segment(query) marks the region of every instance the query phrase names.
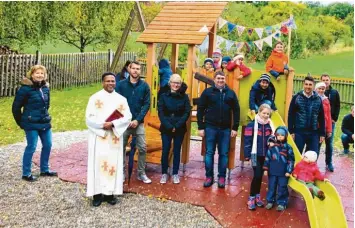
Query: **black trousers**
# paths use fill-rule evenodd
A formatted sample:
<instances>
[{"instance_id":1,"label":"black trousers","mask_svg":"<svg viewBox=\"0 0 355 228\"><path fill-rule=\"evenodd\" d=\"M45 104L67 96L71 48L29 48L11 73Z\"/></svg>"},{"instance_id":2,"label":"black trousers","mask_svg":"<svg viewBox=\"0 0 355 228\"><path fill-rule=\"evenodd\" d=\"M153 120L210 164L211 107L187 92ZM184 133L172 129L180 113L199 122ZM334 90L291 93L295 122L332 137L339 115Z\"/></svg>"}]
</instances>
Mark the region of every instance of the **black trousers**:
<instances>
[{"instance_id":1,"label":"black trousers","mask_svg":"<svg viewBox=\"0 0 355 228\"><path fill-rule=\"evenodd\" d=\"M253 167L254 175L251 183L250 192L250 196L255 196L255 195L260 193L261 185L263 174L263 165L265 160L265 156L257 156L257 166L255 167Z\"/></svg>"}]
</instances>

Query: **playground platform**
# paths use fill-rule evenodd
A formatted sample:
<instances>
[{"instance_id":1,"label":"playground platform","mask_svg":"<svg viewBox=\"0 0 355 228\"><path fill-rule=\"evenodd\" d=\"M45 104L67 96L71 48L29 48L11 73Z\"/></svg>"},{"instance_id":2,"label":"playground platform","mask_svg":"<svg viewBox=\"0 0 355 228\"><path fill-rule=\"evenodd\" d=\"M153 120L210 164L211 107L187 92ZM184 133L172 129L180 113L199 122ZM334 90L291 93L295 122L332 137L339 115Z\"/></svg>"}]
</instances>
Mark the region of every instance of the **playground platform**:
<instances>
[{"instance_id":1,"label":"playground platform","mask_svg":"<svg viewBox=\"0 0 355 228\"><path fill-rule=\"evenodd\" d=\"M163 185L159 183L161 172L160 165L148 164L146 171L148 176L152 179L153 183L148 185L136 180L136 165L132 176L130 186L125 183L124 187L124 191L146 195L150 197L155 197L163 200L170 200L187 203L204 207L223 227L310 227L305 203L302 197L295 192L290 190L290 195L289 204L287 210L283 212L277 212L275 208L269 211L263 208L259 208L255 211L249 211L246 204L251 180L253 173L251 167L247 165L243 170L240 166L240 161L236 161L236 166L231 173L231 179L227 184L225 189L219 189L216 183L210 188L203 188L204 175L205 173L203 159L200 155L201 142L195 141L191 141L190 161L186 166L186 171L182 173L182 165L180 168L181 183L177 185L172 184L170 180L167 184ZM83 141L72 145L64 150L53 150L51 155L50 162L52 169L58 171L59 178L64 181L86 184L87 156L87 142ZM326 172L326 176L336 188L341 197L345 213L347 219L348 227L354 227L354 172L353 162L349 157L334 156L335 173ZM321 154L318 164L322 172L325 172L324 154ZM261 195L265 198L267 183L267 177L263 178ZM34 162L39 165L39 153L35 153ZM239 158L239 153L237 150L235 158ZM218 167L215 163L215 171Z\"/></svg>"}]
</instances>

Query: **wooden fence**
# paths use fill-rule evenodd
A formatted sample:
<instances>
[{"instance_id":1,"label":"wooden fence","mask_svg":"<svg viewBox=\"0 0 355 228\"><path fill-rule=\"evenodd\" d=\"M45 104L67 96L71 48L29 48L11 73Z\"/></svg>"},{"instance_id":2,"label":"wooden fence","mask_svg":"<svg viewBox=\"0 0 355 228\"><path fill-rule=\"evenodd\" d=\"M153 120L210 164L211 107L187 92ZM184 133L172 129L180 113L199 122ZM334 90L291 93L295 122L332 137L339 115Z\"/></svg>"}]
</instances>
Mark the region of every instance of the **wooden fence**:
<instances>
[{"instance_id":1,"label":"wooden fence","mask_svg":"<svg viewBox=\"0 0 355 228\"><path fill-rule=\"evenodd\" d=\"M42 54L38 52L36 55L25 54L23 55L0 55L0 97L10 96L14 96L19 87L19 83L33 65L38 64L44 65L47 69L48 79L51 89L62 89L74 86L81 86L100 82L102 73L109 70L109 66L113 58L114 53L110 51L108 52L69 53L65 54ZM117 73L124 65L127 59L133 60L136 59L135 53L131 52L124 52L119 61ZM145 67L143 71L144 74Z\"/></svg>"},{"instance_id":2,"label":"wooden fence","mask_svg":"<svg viewBox=\"0 0 355 228\"><path fill-rule=\"evenodd\" d=\"M343 78L332 78L331 80L331 84L332 88L336 89L339 93L342 105L343 104L349 104L353 105L354 103L354 81L353 79ZM294 78L294 86L293 90L294 94L298 92L303 89L303 81L305 77L305 75L296 75ZM316 82L320 82L320 76L315 76L313 75L311 76L315 78Z\"/></svg>"}]
</instances>

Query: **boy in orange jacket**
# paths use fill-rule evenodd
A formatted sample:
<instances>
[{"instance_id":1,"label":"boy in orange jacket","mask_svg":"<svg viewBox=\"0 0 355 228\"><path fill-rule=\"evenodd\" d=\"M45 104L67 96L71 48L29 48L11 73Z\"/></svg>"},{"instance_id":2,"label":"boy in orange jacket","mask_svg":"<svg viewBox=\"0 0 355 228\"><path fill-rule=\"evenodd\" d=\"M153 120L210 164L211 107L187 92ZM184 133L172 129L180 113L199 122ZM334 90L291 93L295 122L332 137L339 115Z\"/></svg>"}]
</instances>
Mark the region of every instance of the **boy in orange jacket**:
<instances>
[{"instance_id":1,"label":"boy in orange jacket","mask_svg":"<svg viewBox=\"0 0 355 228\"><path fill-rule=\"evenodd\" d=\"M280 75L284 74L287 76L289 72L288 63L288 59L287 55L284 54L284 46L282 42L277 42L273 50L266 63L266 71L268 72L278 80L280 79Z\"/></svg>"}]
</instances>

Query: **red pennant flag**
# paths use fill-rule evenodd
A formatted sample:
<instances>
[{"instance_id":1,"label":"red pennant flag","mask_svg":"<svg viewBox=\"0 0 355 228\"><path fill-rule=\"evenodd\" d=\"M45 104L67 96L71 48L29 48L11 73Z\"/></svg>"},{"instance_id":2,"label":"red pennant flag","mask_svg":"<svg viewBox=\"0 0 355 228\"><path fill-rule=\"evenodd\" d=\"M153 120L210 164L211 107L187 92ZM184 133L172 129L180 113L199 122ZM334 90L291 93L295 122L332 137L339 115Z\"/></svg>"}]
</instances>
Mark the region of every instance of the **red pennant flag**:
<instances>
[{"instance_id":1,"label":"red pennant flag","mask_svg":"<svg viewBox=\"0 0 355 228\"><path fill-rule=\"evenodd\" d=\"M286 25L283 25L280 30L282 34L287 35L288 35L288 29Z\"/></svg>"}]
</instances>

